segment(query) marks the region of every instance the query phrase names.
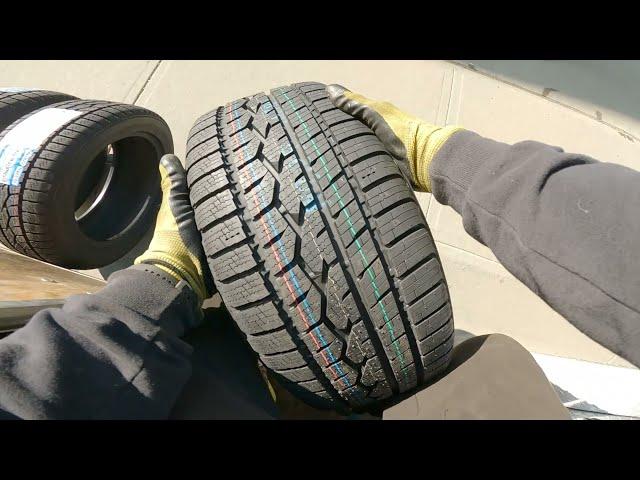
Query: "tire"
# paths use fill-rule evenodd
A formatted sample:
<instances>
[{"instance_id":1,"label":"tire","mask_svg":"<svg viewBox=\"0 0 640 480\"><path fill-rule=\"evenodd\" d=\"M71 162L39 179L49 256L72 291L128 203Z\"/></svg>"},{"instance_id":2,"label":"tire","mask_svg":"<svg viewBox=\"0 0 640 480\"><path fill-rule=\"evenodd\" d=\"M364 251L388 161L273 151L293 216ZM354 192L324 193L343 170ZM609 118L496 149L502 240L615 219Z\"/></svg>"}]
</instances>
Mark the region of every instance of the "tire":
<instances>
[{"instance_id":1,"label":"tire","mask_svg":"<svg viewBox=\"0 0 640 480\"><path fill-rule=\"evenodd\" d=\"M390 399L429 381L447 366L453 344L453 321L447 286L433 239L414 194L390 156L368 127L332 106L321 83L301 83L240 99L201 117L190 131L187 147L187 162L190 199L213 277L228 310L265 366L289 389L312 406L348 411L376 411Z\"/></svg>"},{"instance_id":2,"label":"tire","mask_svg":"<svg viewBox=\"0 0 640 480\"><path fill-rule=\"evenodd\" d=\"M154 222L161 198L158 166L161 155L174 151L169 126L157 114L137 106L92 100L74 100L45 107L21 118L0 134L0 242L23 254L68 268L98 268L110 264L130 251Z\"/></svg>"},{"instance_id":3,"label":"tire","mask_svg":"<svg viewBox=\"0 0 640 480\"><path fill-rule=\"evenodd\" d=\"M0 88L0 132L5 129L14 122L27 114L45 106L64 101L76 99L76 97L61 93L49 91L14 88Z\"/></svg>"}]
</instances>

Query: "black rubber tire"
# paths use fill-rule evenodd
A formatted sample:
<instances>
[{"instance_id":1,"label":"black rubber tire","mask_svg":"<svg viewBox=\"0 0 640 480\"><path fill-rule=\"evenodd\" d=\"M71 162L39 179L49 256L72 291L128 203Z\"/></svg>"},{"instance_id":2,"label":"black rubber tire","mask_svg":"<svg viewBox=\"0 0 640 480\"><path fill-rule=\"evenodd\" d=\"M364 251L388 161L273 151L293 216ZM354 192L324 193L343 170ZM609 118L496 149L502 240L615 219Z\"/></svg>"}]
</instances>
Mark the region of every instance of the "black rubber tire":
<instances>
[{"instance_id":1,"label":"black rubber tire","mask_svg":"<svg viewBox=\"0 0 640 480\"><path fill-rule=\"evenodd\" d=\"M433 239L413 192L382 144L366 126L334 107L327 97L324 84L301 83L240 99L201 117L191 130L187 145L188 184L195 216L215 282L230 313L265 366L273 370L288 389L313 406L341 410L375 410L396 394L406 392L431 379L447 366L453 344L453 320L446 282Z\"/></svg>"},{"instance_id":2,"label":"black rubber tire","mask_svg":"<svg viewBox=\"0 0 640 480\"><path fill-rule=\"evenodd\" d=\"M154 222L161 198L158 164L162 154L174 152L169 126L156 114L139 106L92 100L75 100L52 105L25 116L0 133L0 141L22 122L41 111L52 108L73 110L81 114L53 131L31 156L15 186L0 184L0 242L23 254L68 268L98 268L110 264L131 250ZM86 208L83 216L76 217L84 199L93 204ZM112 156L106 150L111 144Z\"/></svg>"},{"instance_id":3,"label":"black rubber tire","mask_svg":"<svg viewBox=\"0 0 640 480\"><path fill-rule=\"evenodd\" d=\"M4 91L0 87L0 132L25 115L38 109L56 103L76 99L76 97L62 93L40 90L10 91Z\"/></svg>"}]
</instances>

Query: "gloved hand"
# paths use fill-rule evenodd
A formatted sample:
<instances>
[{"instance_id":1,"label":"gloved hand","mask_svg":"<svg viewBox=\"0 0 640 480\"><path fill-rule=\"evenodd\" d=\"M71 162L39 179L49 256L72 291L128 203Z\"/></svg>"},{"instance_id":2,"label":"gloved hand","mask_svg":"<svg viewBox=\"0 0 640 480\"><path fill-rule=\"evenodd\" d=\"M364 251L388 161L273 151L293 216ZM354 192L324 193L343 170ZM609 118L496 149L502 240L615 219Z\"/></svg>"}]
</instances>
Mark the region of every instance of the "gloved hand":
<instances>
[{"instance_id":1,"label":"gloved hand","mask_svg":"<svg viewBox=\"0 0 640 480\"><path fill-rule=\"evenodd\" d=\"M327 91L331 100L335 106L366 124L376 135L384 145L388 152L396 159L399 166L406 178L410 179L413 189L431 192L429 173L429 165L436 154L449 137L463 128L456 126L450 126L442 127L430 124L418 118L403 112L390 103L375 101L347 89L337 84L327 86Z\"/></svg>"},{"instance_id":2,"label":"gloved hand","mask_svg":"<svg viewBox=\"0 0 640 480\"><path fill-rule=\"evenodd\" d=\"M142 255L135 259L134 264L151 264L161 269L179 281L184 280L189 284L200 300L200 304L215 292L213 280L208 268L205 255L201 243L201 237L195 223L194 213L190 204L185 171L177 156L168 154L161 158L159 167L161 175L162 202L158 213L153 237L148 248Z\"/></svg>"}]
</instances>

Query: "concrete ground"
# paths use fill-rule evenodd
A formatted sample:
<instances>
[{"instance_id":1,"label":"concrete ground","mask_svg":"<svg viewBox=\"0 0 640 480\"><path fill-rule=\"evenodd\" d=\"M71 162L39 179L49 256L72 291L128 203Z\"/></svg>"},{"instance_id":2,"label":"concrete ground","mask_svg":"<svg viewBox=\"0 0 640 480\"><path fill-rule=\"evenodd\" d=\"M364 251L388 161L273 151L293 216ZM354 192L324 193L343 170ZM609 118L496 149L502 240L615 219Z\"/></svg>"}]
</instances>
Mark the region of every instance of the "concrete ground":
<instances>
[{"instance_id":1,"label":"concrete ground","mask_svg":"<svg viewBox=\"0 0 640 480\"><path fill-rule=\"evenodd\" d=\"M599 159L640 169L640 101L635 88L640 78L640 62L444 61L1 61L0 66L0 86L28 86L58 90L84 98L93 98L134 103L151 109L163 116L172 129L177 154L183 158L188 130L198 116L234 99L288 83L311 80L342 84L371 96L391 101L400 107L431 122L460 125L500 141L510 142L531 139L562 146L565 150L584 153ZM460 219L450 208L442 206L427 194L419 194L420 201L438 245L451 291L456 327L472 334L503 333L512 336L532 352L624 367L631 365L579 332L506 271L489 251L464 232ZM114 268L109 268L92 274L100 277Z\"/></svg>"}]
</instances>

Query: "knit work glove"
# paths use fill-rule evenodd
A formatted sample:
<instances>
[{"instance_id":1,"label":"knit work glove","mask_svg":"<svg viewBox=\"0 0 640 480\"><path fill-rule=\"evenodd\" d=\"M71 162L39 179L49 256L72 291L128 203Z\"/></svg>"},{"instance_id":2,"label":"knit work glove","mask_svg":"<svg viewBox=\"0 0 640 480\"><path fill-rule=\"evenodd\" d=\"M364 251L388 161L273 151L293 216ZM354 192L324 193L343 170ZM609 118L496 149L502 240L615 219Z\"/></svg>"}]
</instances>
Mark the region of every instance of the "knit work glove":
<instances>
[{"instance_id":1,"label":"knit work glove","mask_svg":"<svg viewBox=\"0 0 640 480\"><path fill-rule=\"evenodd\" d=\"M402 172L416 190L431 192L429 173L429 165L442 145L456 132L463 129L458 126L450 126L442 127L430 124L418 118L404 112L388 102L375 101L347 89L339 85L334 84L327 87L327 91L331 100L335 106L364 123L371 129L383 144L387 150L395 159Z\"/></svg>"},{"instance_id":2,"label":"knit work glove","mask_svg":"<svg viewBox=\"0 0 640 480\"><path fill-rule=\"evenodd\" d=\"M165 155L161 158L159 167L161 175L162 202L157 217L154 234L148 249L139 257L135 259L135 264L151 264L161 269L179 281L184 280L189 284L200 300L200 304L214 293L215 288L201 243L201 236L196 226L194 214L190 204L185 171L178 158L174 155Z\"/></svg>"}]
</instances>

